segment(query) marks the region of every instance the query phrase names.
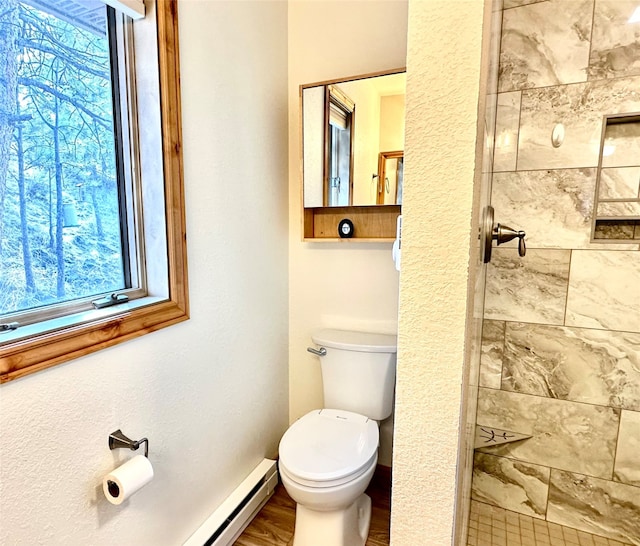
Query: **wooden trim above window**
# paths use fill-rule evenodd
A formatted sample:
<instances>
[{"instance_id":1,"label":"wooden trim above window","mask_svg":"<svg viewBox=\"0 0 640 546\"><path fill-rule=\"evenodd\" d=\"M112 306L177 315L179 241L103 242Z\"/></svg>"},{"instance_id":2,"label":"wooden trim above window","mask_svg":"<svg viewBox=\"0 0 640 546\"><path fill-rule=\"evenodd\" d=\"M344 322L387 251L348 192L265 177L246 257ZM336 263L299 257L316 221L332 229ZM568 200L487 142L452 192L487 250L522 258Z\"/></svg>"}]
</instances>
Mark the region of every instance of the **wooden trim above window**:
<instances>
[{"instance_id":1,"label":"wooden trim above window","mask_svg":"<svg viewBox=\"0 0 640 546\"><path fill-rule=\"evenodd\" d=\"M17 341L0 347L0 384L23 376L97 351L183 321L189 319L186 239L181 124L177 3L173 0L158 0L156 5L160 78L160 90L164 167L169 283L169 299L91 322Z\"/></svg>"}]
</instances>

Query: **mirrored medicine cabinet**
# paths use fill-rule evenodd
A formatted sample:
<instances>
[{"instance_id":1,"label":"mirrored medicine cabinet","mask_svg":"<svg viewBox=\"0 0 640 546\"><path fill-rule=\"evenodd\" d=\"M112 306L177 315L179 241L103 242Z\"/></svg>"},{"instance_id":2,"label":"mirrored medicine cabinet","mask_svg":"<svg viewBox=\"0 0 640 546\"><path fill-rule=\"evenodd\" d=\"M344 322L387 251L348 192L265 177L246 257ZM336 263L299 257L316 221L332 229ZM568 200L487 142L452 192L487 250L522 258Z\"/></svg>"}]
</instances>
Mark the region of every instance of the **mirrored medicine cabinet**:
<instances>
[{"instance_id":1,"label":"mirrored medicine cabinet","mask_svg":"<svg viewBox=\"0 0 640 546\"><path fill-rule=\"evenodd\" d=\"M406 76L404 67L393 70L310 84L300 85L302 151L303 240L335 240L339 239L338 226L342 220L349 219L354 227L352 240L388 241L395 237L397 218L401 210L404 167L405 86Z\"/></svg>"}]
</instances>

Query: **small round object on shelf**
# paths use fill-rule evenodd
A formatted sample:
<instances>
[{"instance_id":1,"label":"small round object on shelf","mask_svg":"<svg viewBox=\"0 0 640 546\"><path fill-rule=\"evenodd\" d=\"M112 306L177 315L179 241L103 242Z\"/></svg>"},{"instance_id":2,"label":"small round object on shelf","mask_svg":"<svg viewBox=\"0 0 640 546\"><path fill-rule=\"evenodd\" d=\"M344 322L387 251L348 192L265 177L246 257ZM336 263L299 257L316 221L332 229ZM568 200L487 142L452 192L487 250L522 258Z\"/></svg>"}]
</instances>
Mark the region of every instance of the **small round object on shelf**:
<instances>
[{"instance_id":1,"label":"small round object on shelf","mask_svg":"<svg viewBox=\"0 0 640 546\"><path fill-rule=\"evenodd\" d=\"M354 226L351 220L345 218L340 221L338 227L338 233L341 238L349 238L353 237L354 231Z\"/></svg>"}]
</instances>

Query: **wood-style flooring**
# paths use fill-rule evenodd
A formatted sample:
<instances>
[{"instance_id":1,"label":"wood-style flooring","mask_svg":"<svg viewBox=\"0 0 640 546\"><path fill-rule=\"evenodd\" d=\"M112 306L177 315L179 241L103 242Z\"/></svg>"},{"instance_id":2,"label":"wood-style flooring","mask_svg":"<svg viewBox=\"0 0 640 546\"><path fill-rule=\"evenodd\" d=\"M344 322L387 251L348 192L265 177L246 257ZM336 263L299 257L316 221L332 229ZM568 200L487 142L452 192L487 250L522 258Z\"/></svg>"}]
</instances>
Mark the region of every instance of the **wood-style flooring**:
<instances>
[{"instance_id":1,"label":"wood-style flooring","mask_svg":"<svg viewBox=\"0 0 640 546\"><path fill-rule=\"evenodd\" d=\"M293 536L295 520L295 502L290 498L281 482L277 487L274 494L234 544L234 546L291 546L293 542ZM390 505L391 476L389 467L378 466L373 478L366 492L372 498L372 514L369 535L365 546L389 546Z\"/></svg>"}]
</instances>

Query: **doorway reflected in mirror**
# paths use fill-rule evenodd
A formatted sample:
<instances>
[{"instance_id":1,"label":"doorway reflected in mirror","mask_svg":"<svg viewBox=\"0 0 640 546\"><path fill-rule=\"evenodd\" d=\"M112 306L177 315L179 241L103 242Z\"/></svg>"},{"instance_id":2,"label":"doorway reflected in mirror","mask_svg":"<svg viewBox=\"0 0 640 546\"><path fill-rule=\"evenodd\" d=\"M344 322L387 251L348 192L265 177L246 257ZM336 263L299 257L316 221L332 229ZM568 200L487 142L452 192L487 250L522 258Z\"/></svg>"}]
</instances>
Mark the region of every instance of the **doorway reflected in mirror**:
<instances>
[{"instance_id":1,"label":"doorway reflected in mirror","mask_svg":"<svg viewBox=\"0 0 640 546\"><path fill-rule=\"evenodd\" d=\"M379 156L377 182L377 204L384 205L402 204L403 168L403 151L392 151L390 152L380 152Z\"/></svg>"}]
</instances>

